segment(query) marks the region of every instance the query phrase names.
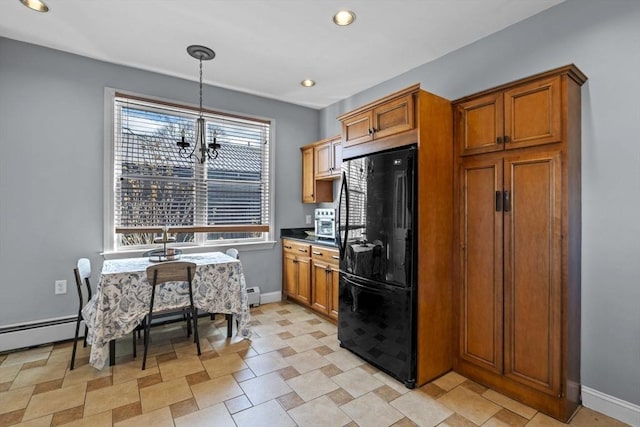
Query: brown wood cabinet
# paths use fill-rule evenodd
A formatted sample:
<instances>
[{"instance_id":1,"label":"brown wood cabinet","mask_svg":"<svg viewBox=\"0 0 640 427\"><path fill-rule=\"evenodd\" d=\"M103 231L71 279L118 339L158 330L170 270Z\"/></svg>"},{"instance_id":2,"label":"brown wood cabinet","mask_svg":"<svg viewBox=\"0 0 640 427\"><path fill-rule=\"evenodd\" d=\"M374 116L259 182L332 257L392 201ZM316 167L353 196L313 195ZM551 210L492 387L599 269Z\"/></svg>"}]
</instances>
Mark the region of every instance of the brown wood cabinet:
<instances>
[{"instance_id":1,"label":"brown wood cabinet","mask_svg":"<svg viewBox=\"0 0 640 427\"><path fill-rule=\"evenodd\" d=\"M283 240L283 291L286 296L306 305L310 304L311 291L310 260L310 249L309 245L289 240Z\"/></svg>"},{"instance_id":2,"label":"brown wood cabinet","mask_svg":"<svg viewBox=\"0 0 640 427\"><path fill-rule=\"evenodd\" d=\"M343 115L337 118L342 122L342 136L344 149L355 145L385 138L397 134L415 129L415 112L414 99L416 86L395 93Z\"/></svg>"},{"instance_id":3,"label":"brown wood cabinet","mask_svg":"<svg viewBox=\"0 0 640 427\"><path fill-rule=\"evenodd\" d=\"M314 145L315 177L316 180L334 179L339 178L341 173L342 149L341 136L337 136L320 141Z\"/></svg>"},{"instance_id":4,"label":"brown wood cabinet","mask_svg":"<svg viewBox=\"0 0 640 427\"><path fill-rule=\"evenodd\" d=\"M311 249L312 257L312 287L311 306L317 311L334 319L338 318L339 266L339 250L314 245Z\"/></svg>"},{"instance_id":5,"label":"brown wood cabinet","mask_svg":"<svg viewBox=\"0 0 640 427\"><path fill-rule=\"evenodd\" d=\"M560 75L525 82L512 87L473 97L465 101L457 101L456 106L456 141L460 155L468 155L513 149L557 142L561 142L562 88Z\"/></svg>"},{"instance_id":6,"label":"brown wood cabinet","mask_svg":"<svg viewBox=\"0 0 640 427\"><path fill-rule=\"evenodd\" d=\"M457 222L455 261L456 327L457 334L454 369L474 380L504 393L560 420L567 420L579 405L580 372L580 87L587 78L574 66L567 66L483 93L453 103L458 118L471 105L498 105L503 98L515 113L504 117L517 125L505 126L511 139L497 150L485 145L457 144L456 186L458 195L455 211ZM555 102L565 108L546 115L547 130L513 117L523 113L519 109L530 108L532 123L540 118L533 111L545 104L553 111ZM474 128L494 129L493 114L487 114L484 123L476 116ZM465 141L469 126L458 123L456 140ZM525 101L518 105L518 95L545 98ZM528 129L518 134L520 124ZM479 154L470 154L471 147Z\"/></svg>"},{"instance_id":7,"label":"brown wood cabinet","mask_svg":"<svg viewBox=\"0 0 640 427\"><path fill-rule=\"evenodd\" d=\"M309 203L333 202L333 185L331 181L317 180L316 177L316 165L313 145L309 145L301 148L302 164L302 203Z\"/></svg>"}]
</instances>

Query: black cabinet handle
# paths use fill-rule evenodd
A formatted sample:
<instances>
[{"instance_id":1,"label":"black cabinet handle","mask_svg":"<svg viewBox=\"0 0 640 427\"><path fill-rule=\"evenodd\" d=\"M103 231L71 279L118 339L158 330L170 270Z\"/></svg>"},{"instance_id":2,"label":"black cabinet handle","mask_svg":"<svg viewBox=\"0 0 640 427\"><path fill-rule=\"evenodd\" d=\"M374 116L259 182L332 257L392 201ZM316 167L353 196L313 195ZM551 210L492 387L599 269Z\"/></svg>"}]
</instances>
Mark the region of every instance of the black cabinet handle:
<instances>
[{"instance_id":1,"label":"black cabinet handle","mask_svg":"<svg viewBox=\"0 0 640 427\"><path fill-rule=\"evenodd\" d=\"M497 144L502 144L502 137L497 137Z\"/></svg>"},{"instance_id":2,"label":"black cabinet handle","mask_svg":"<svg viewBox=\"0 0 640 427\"><path fill-rule=\"evenodd\" d=\"M504 190L504 197L503 195L504 201L503 199L504 212L509 212L510 210L510 196L509 191Z\"/></svg>"},{"instance_id":3,"label":"black cabinet handle","mask_svg":"<svg viewBox=\"0 0 640 427\"><path fill-rule=\"evenodd\" d=\"M505 143L509 143L510 141L510 137L506 135L504 137L504 141Z\"/></svg>"},{"instance_id":4,"label":"black cabinet handle","mask_svg":"<svg viewBox=\"0 0 640 427\"><path fill-rule=\"evenodd\" d=\"M501 211L501 201L502 203L501 191L496 191L495 194L495 211L497 212Z\"/></svg>"},{"instance_id":5,"label":"black cabinet handle","mask_svg":"<svg viewBox=\"0 0 640 427\"><path fill-rule=\"evenodd\" d=\"M369 135L373 134L374 130L370 128L368 129L368 133Z\"/></svg>"}]
</instances>

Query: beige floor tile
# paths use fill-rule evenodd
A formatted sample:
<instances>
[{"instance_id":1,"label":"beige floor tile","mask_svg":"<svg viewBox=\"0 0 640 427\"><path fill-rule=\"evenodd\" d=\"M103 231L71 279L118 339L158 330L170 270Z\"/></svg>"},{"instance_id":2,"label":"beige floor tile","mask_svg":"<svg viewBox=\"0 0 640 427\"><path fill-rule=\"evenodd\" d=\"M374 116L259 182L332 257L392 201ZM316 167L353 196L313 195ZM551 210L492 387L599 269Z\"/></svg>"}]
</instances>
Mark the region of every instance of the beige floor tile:
<instances>
[{"instance_id":1,"label":"beige floor tile","mask_svg":"<svg viewBox=\"0 0 640 427\"><path fill-rule=\"evenodd\" d=\"M113 377L113 383L114 385L159 373L158 365L155 357L148 357L146 367L144 371L141 368L141 360L133 360L129 362L116 364L112 367Z\"/></svg>"},{"instance_id":2,"label":"beige floor tile","mask_svg":"<svg viewBox=\"0 0 640 427\"><path fill-rule=\"evenodd\" d=\"M13 381L19 372L21 368L21 364L14 365L10 365L5 367L0 365L0 383L4 383L6 382Z\"/></svg>"},{"instance_id":3,"label":"beige floor tile","mask_svg":"<svg viewBox=\"0 0 640 427\"><path fill-rule=\"evenodd\" d=\"M266 337L274 336L280 333L287 331L287 328L282 326L275 323L272 324L268 323L264 325L265 321L260 321L264 324L252 327L252 331L256 334L263 338L268 338Z\"/></svg>"},{"instance_id":4,"label":"beige floor tile","mask_svg":"<svg viewBox=\"0 0 640 427\"><path fill-rule=\"evenodd\" d=\"M176 378L202 371L204 368L202 363L196 354L195 355L178 358L167 362L157 364L163 379L163 381L169 381Z\"/></svg>"},{"instance_id":5,"label":"beige floor tile","mask_svg":"<svg viewBox=\"0 0 640 427\"><path fill-rule=\"evenodd\" d=\"M258 405L267 401L289 393L292 391L291 387L285 382L279 374L274 372L242 382L240 385L246 395L254 406Z\"/></svg>"},{"instance_id":6,"label":"beige floor tile","mask_svg":"<svg viewBox=\"0 0 640 427\"><path fill-rule=\"evenodd\" d=\"M238 383L242 382L255 377L256 376L251 369L243 369L245 370L238 371L233 373L233 376Z\"/></svg>"},{"instance_id":7,"label":"beige floor tile","mask_svg":"<svg viewBox=\"0 0 640 427\"><path fill-rule=\"evenodd\" d=\"M357 367L331 378L333 381L355 398L359 397L384 385L383 383L359 367Z\"/></svg>"},{"instance_id":8,"label":"beige floor tile","mask_svg":"<svg viewBox=\"0 0 640 427\"><path fill-rule=\"evenodd\" d=\"M67 370L61 387L66 387L72 385L90 381L100 378L110 377L112 374L112 367L107 366L100 370L96 369L88 364L79 367L75 367L74 371Z\"/></svg>"},{"instance_id":9,"label":"beige floor tile","mask_svg":"<svg viewBox=\"0 0 640 427\"><path fill-rule=\"evenodd\" d=\"M432 399L423 393L416 391L412 391L389 403L412 421L421 426L436 426L453 414L453 411L440 403Z\"/></svg>"},{"instance_id":10,"label":"beige floor tile","mask_svg":"<svg viewBox=\"0 0 640 427\"><path fill-rule=\"evenodd\" d=\"M185 378L181 377L176 379L167 381L140 389L140 398L142 406L142 412L147 413L163 407L168 406L174 403L189 399L193 397L189 386Z\"/></svg>"},{"instance_id":11,"label":"beige floor tile","mask_svg":"<svg viewBox=\"0 0 640 427\"><path fill-rule=\"evenodd\" d=\"M273 352L262 354L249 358L245 359L245 362L257 377L289 366L289 364L278 351L273 351Z\"/></svg>"},{"instance_id":12,"label":"beige floor tile","mask_svg":"<svg viewBox=\"0 0 640 427\"><path fill-rule=\"evenodd\" d=\"M341 349L340 344L337 338L337 335L335 329L334 329L333 333L319 339L318 341L332 349L332 350L337 351Z\"/></svg>"},{"instance_id":13,"label":"beige floor tile","mask_svg":"<svg viewBox=\"0 0 640 427\"><path fill-rule=\"evenodd\" d=\"M374 393L370 392L344 405L340 408L354 421L361 427L384 427L389 426L403 418L405 416Z\"/></svg>"},{"instance_id":14,"label":"beige floor tile","mask_svg":"<svg viewBox=\"0 0 640 427\"><path fill-rule=\"evenodd\" d=\"M404 384L392 377L383 372L379 371L372 376L390 387L396 391L401 394L405 394L411 391L411 390L404 386Z\"/></svg>"},{"instance_id":15,"label":"beige floor tile","mask_svg":"<svg viewBox=\"0 0 640 427\"><path fill-rule=\"evenodd\" d=\"M529 420L506 409L502 409L486 422L482 427L522 427L526 425Z\"/></svg>"},{"instance_id":16,"label":"beige floor tile","mask_svg":"<svg viewBox=\"0 0 640 427\"><path fill-rule=\"evenodd\" d=\"M267 336L269 337L252 338L251 342L251 346L257 353L261 354L270 352L287 346L289 344L277 336Z\"/></svg>"},{"instance_id":17,"label":"beige floor tile","mask_svg":"<svg viewBox=\"0 0 640 427\"><path fill-rule=\"evenodd\" d=\"M17 424L13 427L49 427L51 424L53 418L53 414L51 414L42 417Z\"/></svg>"},{"instance_id":18,"label":"beige floor tile","mask_svg":"<svg viewBox=\"0 0 640 427\"><path fill-rule=\"evenodd\" d=\"M237 397L230 399L224 402L225 405L229 413L232 414L239 412L252 406L251 402L249 400L245 395L242 395Z\"/></svg>"},{"instance_id":19,"label":"beige floor tile","mask_svg":"<svg viewBox=\"0 0 640 427\"><path fill-rule=\"evenodd\" d=\"M85 402L85 397L86 383L75 385L35 395L30 400L22 420L24 421L34 419L50 414L83 405Z\"/></svg>"},{"instance_id":20,"label":"beige floor tile","mask_svg":"<svg viewBox=\"0 0 640 427\"><path fill-rule=\"evenodd\" d=\"M260 405L247 409L232 416L235 422L238 427L272 427L276 426L281 427L295 427L296 423L291 418L275 400L271 400Z\"/></svg>"},{"instance_id":21,"label":"beige floor tile","mask_svg":"<svg viewBox=\"0 0 640 427\"><path fill-rule=\"evenodd\" d=\"M456 387L438 399L438 401L478 425L481 425L502 409L499 406L464 387Z\"/></svg>"},{"instance_id":22,"label":"beige floor tile","mask_svg":"<svg viewBox=\"0 0 640 427\"><path fill-rule=\"evenodd\" d=\"M330 399L326 396L322 396L297 407L289 411L289 414L299 427L324 426L343 426L347 424L352 420Z\"/></svg>"},{"instance_id":23,"label":"beige floor tile","mask_svg":"<svg viewBox=\"0 0 640 427\"><path fill-rule=\"evenodd\" d=\"M13 381L10 389L15 389L30 385L37 384L62 378L64 377L67 365L66 363L56 363L23 370L18 373Z\"/></svg>"},{"instance_id":24,"label":"beige floor tile","mask_svg":"<svg viewBox=\"0 0 640 427\"><path fill-rule=\"evenodd\" d=\"M531 421L525 426L530 427L560 427L567 425L539 412L531 419Z\"/></svg>"},{"instance_id":25,"label":"beige floor tile","mask_svg":"<svg viewBox=\"0 0 640 427\"><path fill-rule=\"evenodd\" d=\"M451 371L439 378L433 381L434 384L447 391L449 391L461 384L467 380L466 378L452 371Z\"/></svg>"},{"instance_id":26,"label":"beige floor tile","mask_svg":"<svg viewBox=\"0 0 640 427\"><path fill-rule=\"evenodd\" d=\"M212 344L215 351L221 355L226 354L236 353L250 348L251 341L247 339L243 339L242 337L235 336L231 338L226 338L226 334L223 340L214 341L210 344Z\"/></svg>"},{"instance_id":27,"label":"beige floor tile","mask_svg":"<svg viewBox=\"0 0 640 427\"><path fill-rule=\"evenodd\" d=\"M26 408L34 390L35 385L25 387L0 393L0 414L3 414Z\"/></svg>"},{"instance_id":28,"label":"beige floor tile","mask_svg":"<svg viewBox=\"0 0 640 427\"><path fill-rule=\"evenodd\" d=\"M54 347L51 345L41 347L37 347L33 349L11 353L10 352L0 366L4 367L16 365L21 365L25 363L48 358L53 348Z\"/></svg>"},{"instance_id":29,"label":"beige floor tile","mask_svg":"<svg viewBox=\"0 0 640 427\"><path fill-rule=\"evenodd\" d=\"M623 427L628 425L626 424L607 416L586 407L581 407L570 423L572 426L581 427Z\"/></svg>"},{"instance_id":30,"label":"beige floor tile","mask_svg":"<svg viewBox=\"0 0 640 427\"><path fill-rule=\"evenodd\" d=\"M202 365L207 371L211 379L231 374L248 368L247 364L237 353L232 353L202 361Z\"/></svg>"},{"instance_id":31,"label":"beige floor tile","mask_svg":"<svg viewBox=\"0 0 640 427\"><path fill-rule=\"evenodd\" d=\"M331 362L318 354L315 350L309 350L285 358L286 362L301 374L332 364Z\"/></svg>"},{"instance_id":32,"label":"beige floor tile","mask_svg":"<svg viewBox=\"0 0 640 427\"><path fill-rule=\"evenodd\" d=\"M318 369L293 378L286 381L289 386L306 402L328 393L339 388L337 384L327 377L321 372Z\"/></svg>"},{"instance_id":33,"label":"beige floor tile","mask_svg":"<svg viewBox=\"0 0 640 427\"><path fill-rule=\"evenodd\" d=\"M165 427L174 427L173 419L169 407L165 407L160 409L134 417L114 424L115 427L138 427L142 426Z\"/></svg>"},{"instance_id":34,"label":"beige floor tile","mask_svg":"<svg viewBox=\"0 0 640 427\"><path fill-rule=\"evenodd\" d=\"M91 415L139 401L139 397L138 384L136 380L132 380L127 382L103 388L93 391L87 393L85 404L85 416Z\"/></svg>"},{"instance_id":35,"label":"beige floor tile","mask_svg":"<svg viewBox=\"0 0 640 427\"><path fill-rule=\"evenodd\" d=\"M352 369L365 363L364 361L357 356L347 350L341 348L330 354L323 356L337 367L343 371L347 371Z\"/></svg>"},{"instance_id":36,"label":"beige floor tile","mask_svg":"<svg viewBox=\"0 0 640 427\"><path fill-rule=\"evenodd\" d=\"M308 334L304 334L302 335L296 336L287 340L286 341L289 347L293 348L298 353L305 351L324 345L315 338Z\"/></svg>"},{"instance_id":37,"label":"beige floor tile","mask_svg":"<svg viewBox=\"0 0 640 427\"><path fill-rule=\"evenodd\" d=\"M104 412L97 414L78 420L72 422L64 425L66 427L112 427L112 414L111 410L109 410Z\"/></svg>"},{"instance_id":38,"label":"beige floor tile","mask_svg":"<svg viewBox=\"0 0 640 427\"><path fill-rule=\"evenodd\" d=\"M535 415L537 411L532 408L514 400L500 393L494 391L489 389L482 394L483 397L527 419L531 419Z\"/></svg>"},{"instance_id":39,"label":"beige floor tile","mask_svg":"<svg viewBox=\"0 0 640 427\"><path fill-rule=\"evenodd\" d=\"M210 407L203 409L175 419L175 427L208 427L212 426L219 427L235 427L235 424L231 416L223 403L219 403Z\"/></svg>"},{"instance_id":40,"label":"beige floor tile","mask_svg":"<svg viewBox=\"0 0 640 427\"><path fill-rule=\"evenodd\" d=\"M194 385L191 388L193 395L196 400L198 407L202 409L225 401L244 394L242 390L235 380L231 375L226 375Z\"/></svg>"}]
</instances>

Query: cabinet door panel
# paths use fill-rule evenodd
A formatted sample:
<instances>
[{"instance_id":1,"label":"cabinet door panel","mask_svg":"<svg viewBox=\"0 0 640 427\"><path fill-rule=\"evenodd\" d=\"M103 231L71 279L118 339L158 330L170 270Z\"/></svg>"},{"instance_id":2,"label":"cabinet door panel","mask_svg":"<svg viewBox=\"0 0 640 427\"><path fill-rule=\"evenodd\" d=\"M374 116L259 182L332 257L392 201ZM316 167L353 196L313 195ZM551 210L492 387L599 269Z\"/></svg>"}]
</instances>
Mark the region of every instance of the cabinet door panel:
<instances>
[{"instance_id":1,"label":"cabinet door panel","mask_svg":"<svg viewBox=\"0 0 640 427\"><path fill-rule=\"evenodd\" d=\"M561 163L560 152L531 155L505 159L505 189L511 192L511 210L504 215L505 229L505 374L513 379L552 394L557 394L560 389L560 380L561 260Z\"/></svg>"},{"instance_id":2,"label":"cabinet door panel","mask_svg":"<svg viewBox=\"0 0 640 427\"><path fill-rule=\"evenodd\" d=\"M296 263L298 271L297 280L298 278L297 296L300 301L310 305L311 292L310 285L310 258L298 258Z\"/></svg>"},{"instance_id":3,"label":"cabinet door panel","mask_svg":"<svg viewBox=\"0 0 640 427\"><path fill-rule=\"evenodd\" d=\"M314 152L312 148L305 148L302 152L302 199L303 203L312 203L316 201L314 192L315 192L314 160Z\"/></svg>"},{"instance_id":4,"label":"cabinet door panel","mask_svg":"<svg viewBox=\"0 0 640 427\"><path fill-rule=\"evenodd\" d=\"M283 254L283 262L284 290L286 295L295 297L297 294L297 270L295 260L295 256L289 253L285 252Z\"/></svg>"},{"instance_id":5,"label":"cabinet door panel","mask_svg":"<svg viewBox=\"0 0 640 427\"><path fill-rule=\"evenodd\" d=\"M329 305L329 282L330 278L327 264L322 262L316 262L315 259L312 263L312 297L311 304L313 308L323 313L327 314Z\"/></svg>"},{"instance_id":6,"label":"cabinet door panel","mask_svg":"<svg viewBox=\"0 0 640 427\"><path fill-rule=\"evenodd\" d=\"M342 144L340 140L331 143L332 157L333 161L332 162L332 174L337 176L341 175L342 151Z\"/></svg>"},{"instance_id":7,"label":"cabinet door panel","mask_svg":"<svg viewBox=\"0 0 640 427\"><path fill-rule=\"evenodd\" d=\"M462 103L457 105L456 123L458 151L461 155L466 155L489 152L498 151L503 149L502 139L503 129L503 100L502 93L498 92Z\"/></svg>"},{"instance_id":8,"label":"cabinet door panel","mask_svg":"<svg viewBox=\"0 0 640 427\"><path fill-rule=\"evenodd\" d=\"M339 301L339 269L337 265L330 265L331 271L330 275L331 281L329 291L330 289L330 295L329 304L330 302L329 311L329 316L335 319L338 319Z\"/></svg>"},{"instance_id":9,"label":"cabinet door panel","mask_svg":"<svg viewBox=\"0 0 640 427\"><path fill-rule=\"evenodd\" d=\"M315 169L315 178L321 178L329 176L332 174L332 148L330 143L325 143L318 146L314 147Z\"/></svg>"},{"instance_id":10,"label":"cabinet door panel","mask_svg":"<svg viewBox=\"0 0 640 427\"><path fill-rule=\"evenodd\" d=\"M472 363L498 373L502 372L503 337L502 310L503 303L502 270L503 265L502 252L502 212L496 209L496 192L502 190L502 159L468 160L462 162L460 181L462 186L460 206L462 210L460 227L461 245L461 256L460 335L460 349L461 357Z\"/></svg>"},{"instance_id":11,"label":"cabinet door panel","mask_svg":"<svg viewBox=\"0 0 640 427\"><path fill-rule=\"evenodd\" d=\"M561 141L561 90L560 77L553 78L528 84L505 92L505 136L509 138L509 142L505 144L506 149L510 149L543 144L553 143Z\"/></svg>"},{"instance_id":12,"label":"cabinet door panel","mask_svg":"<svg viewBox=\"0 0 640 427\"><path fill-rule=\"evenodd\" d=\"M414 117L413 94L409 95L387 102L373 110L373 120L375 132L374 138L380 138L406 131L414 128Z\"/></svg>"},{"instance_id":13,"label":"cabinet door panel","mask_svg":"<svg viewBox=\"0 0 640 427\"><path fill-rule=\"evenodd\" d=\"M372 116L370 112L364 112L343 121L342 124L342 134L344 138L344 145L346 147L368 141L370 141L373 137L370 131L373 127L371 121Z\"/></svg>"}]
</instances>

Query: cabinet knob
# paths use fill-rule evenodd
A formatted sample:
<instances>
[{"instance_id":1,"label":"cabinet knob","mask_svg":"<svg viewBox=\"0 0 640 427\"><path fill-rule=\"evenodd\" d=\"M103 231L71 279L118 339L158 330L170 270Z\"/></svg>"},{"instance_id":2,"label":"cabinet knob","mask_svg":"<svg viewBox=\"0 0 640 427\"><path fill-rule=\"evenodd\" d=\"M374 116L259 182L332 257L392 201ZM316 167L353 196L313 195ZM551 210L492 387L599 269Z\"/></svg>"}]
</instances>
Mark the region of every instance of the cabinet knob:
<instances>
[{"instance_id":1,"label":"cabinet knob","mask_svg":"<svg viewBox=\"0 0 640 427\"><path fill-rule=\"evenodd\" d=\"M497 137L497 144L502 144L502 137Z\"/></svg>"},{"instance_id":2,"label":"cabinet knob","mask_svg":"<svg viewBox=\"0 0 640 427\"><path fill-rule=\"evenodd\" d=\"M368 130L368 134L371 135L373 134L374 130L375 129L369 128Z\"/></svg>"},{"instance_id":3,"label":"cabinet knob","mask_svg":"<svg viewBox=\"0 0 640 427\"><path fill-rule=\"evenodd\" d=\"M504 141L505 143L509 143L510 141L510 137L507 135L504 136Z\"/></svg>"},{"instance_id":4,"label":"cabinet knob","mask_svg":"<svg viewBox=\"0 0 640 427\"><path fill-rule=\"evenodd\" d=\"M322 252L313 251L313 254L316 255L322 255Z\"/></svg>"}]
</instances>

